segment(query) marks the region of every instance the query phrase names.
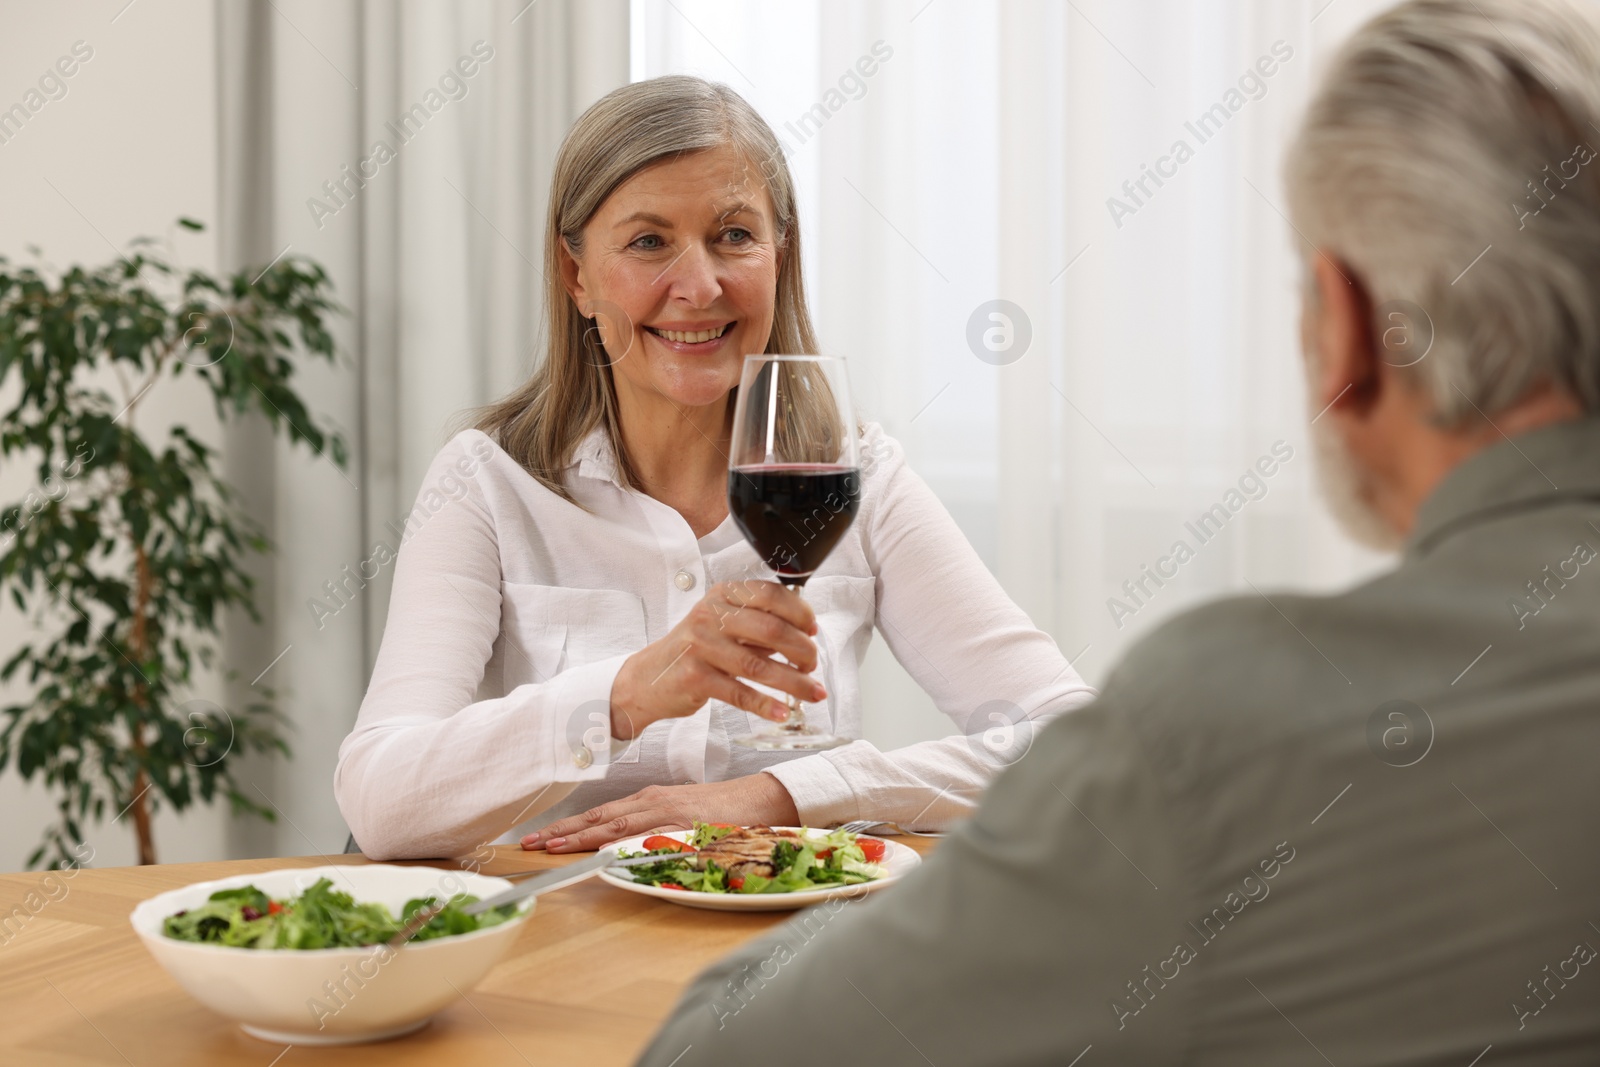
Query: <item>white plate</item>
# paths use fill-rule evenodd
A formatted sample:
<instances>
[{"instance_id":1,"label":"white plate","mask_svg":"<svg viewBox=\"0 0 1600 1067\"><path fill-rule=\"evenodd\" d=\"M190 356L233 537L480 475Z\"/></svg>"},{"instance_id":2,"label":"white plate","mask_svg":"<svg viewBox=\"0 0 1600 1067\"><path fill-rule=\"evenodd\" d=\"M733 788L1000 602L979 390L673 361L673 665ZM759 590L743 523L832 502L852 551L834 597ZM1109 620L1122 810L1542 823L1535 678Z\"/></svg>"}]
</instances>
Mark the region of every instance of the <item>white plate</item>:
<instances>
[{"instance_id":1,"label":"white plate","mask_svg":"<svg viewBox=\"0 0 1600 1067\"><path fill-rule=\"evenodd\" d=\"M877 891L889 885L921 863L921 856L909 847L884 839L886 848L883 860L878 864L888 872L883 877L873 881L798 892L769 894L711 893L668 889L636 882L624 871L603 870L598 874L601 879L619 888L685 906L712 910L735 911L781 911L808 907L838 897L858 896ZM621 850L644 851L642 842L653 835L643 835L615 842L607 847ZM830 831L795 827L774 827L779 830L791 830L813 837L823 837ZM689 831L674 831L660 835L684 842L690 837Z\"/></svg>"}]
</instances>

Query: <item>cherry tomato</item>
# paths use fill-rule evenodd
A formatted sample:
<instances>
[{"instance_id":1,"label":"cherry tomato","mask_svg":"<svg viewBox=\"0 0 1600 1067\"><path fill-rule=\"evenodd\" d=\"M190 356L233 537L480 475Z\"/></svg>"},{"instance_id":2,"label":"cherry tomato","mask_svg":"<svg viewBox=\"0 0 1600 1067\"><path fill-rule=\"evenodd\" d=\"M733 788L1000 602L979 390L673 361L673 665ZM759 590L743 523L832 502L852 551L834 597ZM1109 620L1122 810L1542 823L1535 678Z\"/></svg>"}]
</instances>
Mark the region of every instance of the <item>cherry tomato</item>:
<instances>
[{"instance_id":1,"label":"cherry tomato","mask_svg":"<svg viewBox=\"0 0 1600 1067\"><path fill-rule=\"evenodd\" d=\"M276 915L286 910L283 905L274 900L269 903L268 915Z\"/></svg>"},{"instance_id":2,"label":"cherry tomato","mask_svg":"<svg viewBox=\"0 0 1600 1067\"><path fill-rule=\"evenodd\" d=\"M670 882L663 882L659 884L661 888L682 891L687 891L682 885Z\"/></svg>"},{"instance_id":3,"label":"cherry tomato","mask_svg":"<svg viewBox=\"0 0 1600 1067\"><path fill-rule=\"evenodd\" d=\"M669 850L674 852L691 851L698 851L686 843L664 835L655 835L645 839L641 846L647 851Z\"/></svg>"},{"instance_id":4,"label":"cherry tomato","mask_svg":"<svg viewBox=\"0 0 1600 1067\"><path fill-rule=\"evenodd\" d=\"M728 887L733 890L737 891L742 889L745 883L745 878L742 876L734 876L728 880Z\"/></svg>"},{"instance_id":5,"label":"cherry tomato","mask_svg":"<svg viewBox=\"0 0 1600 1067\"><path fill-rule=\"evenodd\" d=\"M884 858L886 851L886 843L880 839L868 837L859 837L856 842L862 850L865 860L871 863L878 863Z\"/></svg>"},{"instance_id":6,"label":"cherry tomato","mask_svg":"<svg viewBox=\"0 0 1600 1067\"><path fill-rule=\"evenodd\" d=\"M826 849L817 852L816 857L821 860L825 860L831 857L833 853L833 849Z\"/></svg>"}]
</instances>

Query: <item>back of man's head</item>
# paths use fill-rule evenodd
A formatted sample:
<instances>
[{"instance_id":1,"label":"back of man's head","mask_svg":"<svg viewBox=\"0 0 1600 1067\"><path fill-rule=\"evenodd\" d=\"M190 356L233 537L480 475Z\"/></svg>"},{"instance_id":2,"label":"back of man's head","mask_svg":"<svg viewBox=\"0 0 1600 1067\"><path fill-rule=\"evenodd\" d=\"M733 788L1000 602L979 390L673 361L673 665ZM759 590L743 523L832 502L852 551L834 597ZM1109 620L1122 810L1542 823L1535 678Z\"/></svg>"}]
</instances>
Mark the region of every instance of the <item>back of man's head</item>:
<instances>
[{"instance_id":1,"label":"back of man's head","mask_svg":"<svg viewBox=\"0 0 1600 1067\"><path fill-rule=\"evenodd\" d=\"M1374 311L1408 301L1426 317L1414 326L1432 348L1402 372L1427 395L1434 425L1447 428L1504 411L1541 387L1569 394L1588 414L1600 413L1600 6L1577 0L1409 0L1360 28L1332 60L1287 160L1286 178L1295 225L1310 245L1331 255L1359 280Z\"/></svg>"}]
</instances>

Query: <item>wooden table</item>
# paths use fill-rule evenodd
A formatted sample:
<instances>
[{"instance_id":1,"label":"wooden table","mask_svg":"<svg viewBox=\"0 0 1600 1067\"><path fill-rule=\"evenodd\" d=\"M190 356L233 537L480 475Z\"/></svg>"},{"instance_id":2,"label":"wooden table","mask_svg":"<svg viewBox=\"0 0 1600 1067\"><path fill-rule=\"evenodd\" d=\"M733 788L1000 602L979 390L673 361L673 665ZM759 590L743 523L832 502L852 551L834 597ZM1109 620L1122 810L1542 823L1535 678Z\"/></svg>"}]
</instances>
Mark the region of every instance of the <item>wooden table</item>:
<instances>
[{"instance_id":1,"label":"wooden table","mask_svg":"<svg viewBox=\"0 0 1600 1067\"><path fill-rule=\"evenodd\" d=\"M261 1042L192 1000L150 956L130 927L128 915L141 900L194 882L284 868L368 862L359 856L281 858L77 871L70 880L47 883L45 873L0 875L0 1065L7 1067L157 1067L296 1067L326 1064L629 1065L697 972L733 948L793 914L789 912L735 914L691 909L624 892L594 879L541 897L536 911L505 958L461 1000L442 1011L423 1031L392 1042L321 1049ZM574 859L502 845L479 870L490 875L558 866ZM901 836L896 839L925 854L936 841ZM458 868L451 860L427 865Z\"/></svg>"}]
</instances>

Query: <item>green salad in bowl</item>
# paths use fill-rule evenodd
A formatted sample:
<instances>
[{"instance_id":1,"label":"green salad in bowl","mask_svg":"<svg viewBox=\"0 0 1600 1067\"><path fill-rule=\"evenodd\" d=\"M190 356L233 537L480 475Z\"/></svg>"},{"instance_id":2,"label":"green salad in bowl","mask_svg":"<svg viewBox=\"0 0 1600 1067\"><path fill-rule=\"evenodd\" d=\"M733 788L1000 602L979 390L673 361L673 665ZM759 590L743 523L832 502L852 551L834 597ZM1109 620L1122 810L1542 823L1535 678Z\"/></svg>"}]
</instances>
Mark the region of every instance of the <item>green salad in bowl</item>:
<instances>
[{"instance_id":1,"label":"green salad in bowl","mask_svg":"<svg viewBox=\"0 0 1600 1067\"><path fill-rule=\"evenodd\" d=\"M406 902L397 918L384 903L357 902L350 894L336 889L331 879L323 877L296 896L276 900L253 884L214 891L204 904L176 912L163 920L162 934L177 940L256 949L319 949L370 946L388 941L418 910L435 905L437 897L415 897ZM467 915L462 909L480 898L460 893L450 898L445 907L411 939L417 941L469 933L505 922L516 914L516 905L508 905L477 915Z\"/></svg>"},{"instance_id":2,"label":"green salad in bowl","mask_svg":"<svg viewBox=\"0 0 1600 1067\"><path fill-rule=\"evenodd\" d=\"M534 899L469 917L463 910L470 901L492 898L515 883L464 869L366 863L262 871L188 884L142 901L129 916L134 931L157 962L194 999L261 1039L300 1046L384 1040L415 1030L478 983L511 947L534 913ZM396 950L386 943L412 914L436 900L450 902L415 938Z\"/></svg>"}]
</instances>

